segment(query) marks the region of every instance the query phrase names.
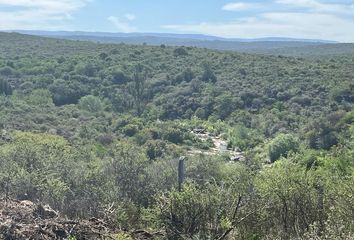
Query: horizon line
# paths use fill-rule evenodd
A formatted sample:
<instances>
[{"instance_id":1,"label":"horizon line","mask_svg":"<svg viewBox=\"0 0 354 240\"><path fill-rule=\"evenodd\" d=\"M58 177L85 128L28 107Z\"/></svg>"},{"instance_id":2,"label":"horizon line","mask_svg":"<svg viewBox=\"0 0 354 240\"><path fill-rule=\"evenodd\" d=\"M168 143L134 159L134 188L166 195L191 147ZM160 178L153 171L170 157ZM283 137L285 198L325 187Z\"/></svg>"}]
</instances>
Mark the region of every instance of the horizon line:
<instances>
[{"instance_id":1,"label":"horizon line","mask_svg":"<svg viewBox=\"0 0 354 240\"><path fill-rule=\"evenodd\" d=\"M283 41L310 41L315 42L338 43L354 43L354 42L344 42L325 39L310 38L298 37L276 36L272 35L255 38L249 37L228 37L218 36L200 33L187 33L165 32L120 32L98 31L74 30L32 30L10 29L0 29L0 32L7 32L22 33L26 32L31 33L39 32L50 33L84 33L91 34L89 33L96 34L113 34L132 35L137 34L141 35L148 36L152 34L171 35L178 36L196 36L214 38L213 40L244 40L246 41L268 39L268 41L272 39L277 40L283 39ZM100 36L103 37L109 37L107 36ZM153 35L149 37L154 37ZM207 40L206 38L202 40Z\"/></svg>"}]
</instances>

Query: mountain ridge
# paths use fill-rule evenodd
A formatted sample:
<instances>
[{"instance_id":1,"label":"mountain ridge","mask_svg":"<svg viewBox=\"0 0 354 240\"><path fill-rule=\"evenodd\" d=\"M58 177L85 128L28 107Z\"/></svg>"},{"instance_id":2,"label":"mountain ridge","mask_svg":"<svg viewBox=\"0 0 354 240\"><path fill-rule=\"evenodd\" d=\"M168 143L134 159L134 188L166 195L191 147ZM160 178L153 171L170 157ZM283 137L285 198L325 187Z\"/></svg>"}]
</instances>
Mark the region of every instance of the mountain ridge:
<instances>
[{"instance_id":1,"label":"mountain ridge","mask_svg":"<svg viewBox=\"0 0 354 240\"><path fill-rule=\"evenodd\" d=\"M253 54L272 55L278 56L305 57L317 58L325 56L331 56L346 55L354 53L354 43L335 43L317 42L309 40L305 41L301 41L301 39L294 40L281 38L268 38L258 39L252 42L226 40L217 37L198 35L158 34L155 36L148 36L138 33L133 34L115 33L110 33L112 36L106 36L105 33L98 33L102 36L98 36L88 35L95 33L83 32L74 32L26 31L2 31L5 33L13 33L31 36L44 37L54 39L62 39L74 41L86 41L94 43L107 44L125 44L140 45L163 46L161 45L180 47L194 47L225 51L230 51ZM204 37L205 40L199 40ZM173 37L178 36L179 38Z\"/></svg>"},{"instance_id":2,"label":"mountain ridge","mask_svg":"<svg viewBox=\"0 0 354 240\"><path fill-rule=\"evenodd\" d=\"M152 32L140 33L136 32L132 33L110 32L98 32L76 31L47 31L25 30L10 30L6 32L16 32L24 34L36 35L41 36L71 36L110 37L158 37L165 38L188 39L209 41L218 40L232 42L265 42L269 41L282 42L299 42L322 43L337 43L339 42L329 40L319 39L292 38L286 37L272 37L250 38L228 38L209 35L201 34L188 34L166 33L156 33Z\"/></svg>"}]
</instances>

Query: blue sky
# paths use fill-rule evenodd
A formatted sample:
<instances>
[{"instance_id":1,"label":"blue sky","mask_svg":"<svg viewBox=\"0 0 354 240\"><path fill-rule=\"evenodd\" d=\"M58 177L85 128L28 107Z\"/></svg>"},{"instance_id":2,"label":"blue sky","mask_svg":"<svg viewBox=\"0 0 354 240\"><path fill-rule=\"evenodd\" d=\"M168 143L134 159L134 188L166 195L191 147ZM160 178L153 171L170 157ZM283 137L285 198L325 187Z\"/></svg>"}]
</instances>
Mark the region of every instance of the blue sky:
<instances>
[{"instance_id":1,"label":"blue sky","mask_svg":"<svg viewBox=\"0 0 354 240\"><path fill-rule=\"evenodd\" d=\"M321 39L334 40L344 42L354 42L354 0L252 0L248 1L206 0L0 0L0 30L7 30L17 29L26 30L70 30L93 31L122 32L159 32L182 33L198 33L226 37L247 38L270 37L287 37Z\"/></svg>"}]
</instances>

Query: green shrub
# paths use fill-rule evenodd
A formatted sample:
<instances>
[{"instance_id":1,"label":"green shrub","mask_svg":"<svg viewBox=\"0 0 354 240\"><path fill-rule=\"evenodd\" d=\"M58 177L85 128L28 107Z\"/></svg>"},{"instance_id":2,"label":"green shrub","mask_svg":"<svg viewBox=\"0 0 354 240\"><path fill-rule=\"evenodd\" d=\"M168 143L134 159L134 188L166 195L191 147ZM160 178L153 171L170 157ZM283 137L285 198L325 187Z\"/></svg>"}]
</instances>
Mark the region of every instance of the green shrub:
<instances>
[{"instance_id":1,"label":"green shrub","mask_svg":"<svg viewBox=\"0 0 354 240\"><path fill-rule=\"evenodd\" d=\"M129 124L125 126L124 126L122 130L125 135L131 137L135 135L137 132L138 134L139 128L139 126L133 124Z\"/></svg>"},{"instance_id":2,"label":"green shrub","mask_svg":"<svg viewBox=\"0 0 354 240\"><path fill-rule=\"evenodd\" d=\"M150 140L145 144L146 148L146 152L148 157L152 160L154 160L158 158L162 157L166 150L166 146L167 147L165 142L161 140Z\"/></svg>"},{"instance_id":3,"label":"green shrub","mask_svg":"<svg viewBox=\"0 0 354 240\"><path fill-rule=\"evenodd\" d=\"M183 132L180 130L172 127L168 127L163 133L163 139L165 139L171 142L176 144L180 144L182 143L184 139Z\"/></svg>"},{"instance_id":4,"label":"green shrub","mask_svg":"<svg viewBox=\"0 0 354 240\"><path fill-rule=\"evenodd\" d=\"M79 103L79 108L86 111L93 113L95 113L101 111L103 107L102 105L103 105L101 101L98 97L90 95L86 96L85 96L80 99L78 105Z\"/></svg>"},{"instance_id":5,"label":"green shrub","mask_svg":"<svg viewBox=\"0 0 354 240\"><path fill-rule=\"evenodd\" d=\"M111 78L113 83L116 84L124 84L128 82L129 80L129 76L128 76L122 71L118 69L114 69L111 74Z\"/></svg>"},{"instance_id":6,"label":"green shrub","mask_svg":"<svg viewBox=\"0 0 354 240\"><path fill-rule=\"evenodd\" d=\"M285 157L287 156L289 152L297 152L299 149L299 145L298 141L293 135L289 134L280 134L274 138L269 144L268 148L269 156L270 160L273 162L277 160L281 157Z\"/></svg>"},{"instance_id":7,"label":"green shrub","mask_svg":"<svg viewBox=\"0 0 354 240\"><path fill-rule=\"evenodd\" d=\"M178 57L179 56L184 56L188 55L188 53L186 49L182 47L179 47L175 49L173 53L174 53L174 55Z\"/></svg>"},{"instance_id":8,"label":"green shrub","mask_svg":"<svg viewBox=\"0 0 354 240\"><path fill-rule=\"evenodd\" d=\"M32 91L29 97L28 98L28 102L33 105L42 106L53 106L54 104L52 98L51 92L49 90L45 89L37 89L33 91Z\"/></svg>"}]
</instances>

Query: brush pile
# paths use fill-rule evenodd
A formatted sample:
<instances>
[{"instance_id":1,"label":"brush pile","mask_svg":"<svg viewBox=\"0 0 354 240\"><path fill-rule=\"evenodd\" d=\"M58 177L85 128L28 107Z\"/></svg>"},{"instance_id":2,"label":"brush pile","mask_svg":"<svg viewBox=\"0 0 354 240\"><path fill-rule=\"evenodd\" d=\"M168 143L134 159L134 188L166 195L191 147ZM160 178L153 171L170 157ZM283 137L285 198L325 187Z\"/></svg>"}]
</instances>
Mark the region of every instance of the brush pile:
<instances>
[{"instance_id":1,"label":"brush pile","mask_svg":"<svg viewBox=\"0 0 354 240\"><path fill-rule=\"evenodd\" d=\"M9 240L15 239L17 240L34 239L38 240L57 239L73 239L77 240L82 239L112 239L112 234L108 226L101 220L94 218L87 220L74 221L63 218L55 211L47 205L36 204L30 201L4 200L0 200L0 239Z\"/></svg>"}]
</instances>

